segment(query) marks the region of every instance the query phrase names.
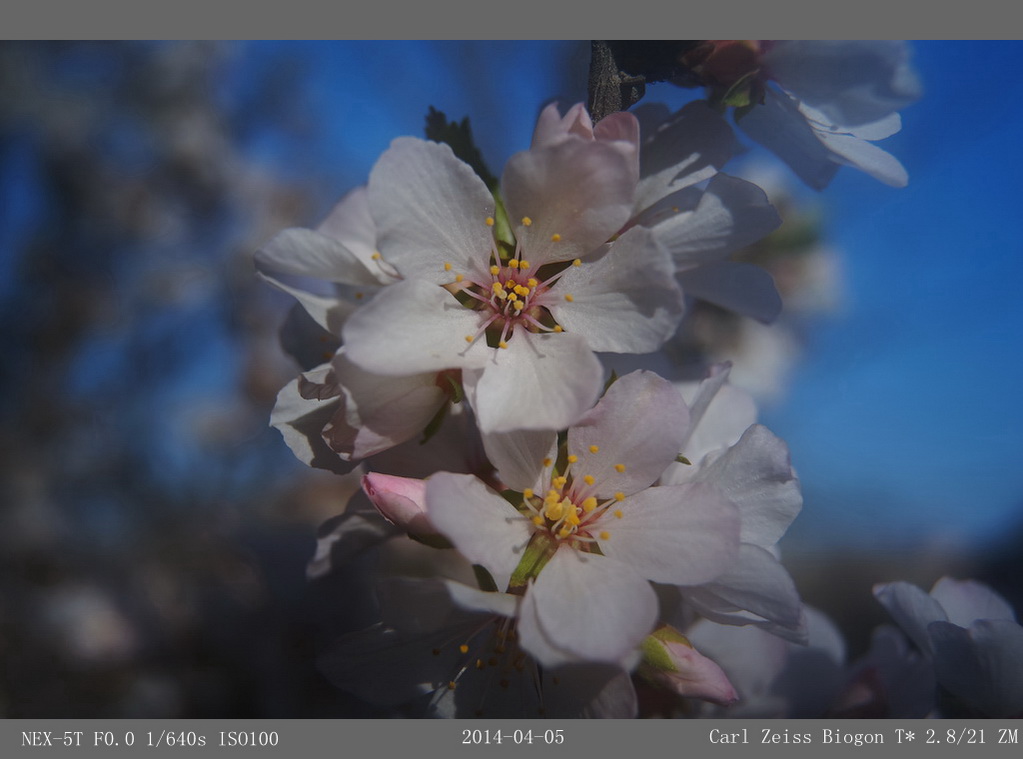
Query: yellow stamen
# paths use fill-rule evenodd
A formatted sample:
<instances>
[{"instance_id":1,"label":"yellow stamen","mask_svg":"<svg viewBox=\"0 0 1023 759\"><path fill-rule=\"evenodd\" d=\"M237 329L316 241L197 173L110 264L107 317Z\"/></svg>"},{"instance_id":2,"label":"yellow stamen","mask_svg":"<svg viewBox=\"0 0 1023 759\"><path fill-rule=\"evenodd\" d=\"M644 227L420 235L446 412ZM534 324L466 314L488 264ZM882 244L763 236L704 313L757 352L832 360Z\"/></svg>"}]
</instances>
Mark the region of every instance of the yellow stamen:
<instances>
[{"instance_id":1,"label":"yellow stamen","mask_svg":"<svg viewBox=\"0 0 1023 759\"><path fill-rule=\"evenodd\" d=\"M588 485L592 486L594 483L594 477L591 475L585 475L583 478L585 483Z\"/></svg>"},{"instance_id":2,"label":"yellow stamen","mask_svg":"<svg viewBox=\"0 0 1023 759\"><path fill-rule=\"evenodd\" d=\"M595 445L590 445L589 448L590 453L595 454L599 452L599 446Z\"/></svg>"},{"instance_id":3,"label":"yellow stamen","mask_svg":"<svg viewBox=\"0 0 1023 759\"><path fill-rule=\"evenodd\" d=\"M379 260L381 259L381 255L379 252L375 252L371 254L371 259L374 260Z\"/></svg>"},{"instance_id":4,"label":"yellow stamen","mask_svg":"<svg viewBox=\"0 0 1023 759\"><path fill-rule=\"evenodd\" d=\"M517 259L511 259L508 263L509 268L518 269L520 265L520 261Z\"/></svg>"},{"instance_id":5,"label":"yellow stamen","mask_svg":"<svg viewBox=\"0 0 1023 759\"><path fill-rule=\"evenodd\" d=\"M508 345L505 341L500 341L498 344L498 348L501 349L507 349Z\"/></svg>"},{"instance_id":6,"label":"yellow stamen","mask_svg":"<svg viewBox=\"0 0 1023 759\"><path fill-rule=\"evenodd\" d=\"M625 495L620 491L615 493L614 497L616 501L621 502L625 500Z\"/></svg>"},{"instance_id":7,"label":"yellow stamen","mask_svg":"<svg viewBox=\"0 0 1023 759\"><path fill-rule=\"evenodd\" d=\"M522 285L516 285L514 289L515 293L521 296L525 296L529 294L531 290L527 287Z\"/></svg>"},{"instance_id":8,"label":"yellow stamen","mask_svg":"<svg viewBox=\"0 0 1023 759\"><path fill-rule=\"evenodd\" d=\"M451 271L453 265L449 262L445 262L444 265L444 270L447 271Z\"/></svg>"},{"instance_id":9,"label":"yellow stamen","mask_svg":"<svg viewBox=\"0 0 1023 759\"><path fill-rule=\"evenodd\" d=\"M561 235L557 233L556 233L551 236L551 241L554 242L559 242L561 239Z\"/></svg>"},{"instance_id":10,"label":"yellow stamen","mask_svg":"<svg viewBox=\"0 0 1023 759\"><path fill-rule=\"evenodd\" d=\"M578 462L578 456L574 455L569 455L567 458L568 463L574 463Z\"/></svg>"},{"instance_id":11,"label":"yellow stamen","mask_svg":"<svg viewBox=\"0 0 1023 759\"><path fill-rule=\"evenodd\" d=\"M531 226L532 222L531 218L527 216L526 216L522 218L521 223L525 226Z\"/></svg>"},{"instance_id":12,"label":"yellow stamen","mask_svg":"<svg viewBox=\"0 0 1023 759\"><path fill-rule=\"evenodd\" d=\"M599 534L600 539L605 541L609 539L610 536L608 531L601 531Z\"/></svg>"},{"instance_id":13,"label":"yellow stamen","mask_svg":"<svg viewBox=\"0 0 1023 759\"><path fill-rule=\"evenodd\" d=\"M553 332L558 333L559 333L563 332L563 328L559 325L555 325L553 328Z\"/></svg>"},{"instance_id":14,"label":"yellow stamen","mask_svg":"<svg viewBox=\"0 0 1023 759\"><path fill-rule=\"evenodd\" d=\"M500 272L500 267L496 265L492 265L490 268L490 273L495 276L499 274Z\"/></svg>"},{"instance_id":15,"label":"yellow stamen","mask_svg":"<svg viewBox=\"0 0 1023 759\"><path fill-rule=\"evenodd\" d=\"M618 463L614 465L615 470L620 473L624 473L626 470L626 466L623 464Z\"/></svg>"},{"instance_id":16,"label":"yellow stamen","mask_svg":"<svg viewBox=\"0 0 1023 759\"><path fill-rule=\"evenodd\" d=\"M570 294L565 294L564 299L568 302L574 302L574 297Z\"/></svg>"},{"instance_id":17,"label":"yellow stamen","mask_svg":"<svg viewBox=\"0 0 1023 759\"><path fill-rule=\"evenodd\" d=\"M466 334L465 339L467 343L472 343L474 339L475 338L471 335L467 335Z\"/></svg>"},{"instance_id":18,"label":"yellow stamen","mask_svg":"<svg viewBox=\"0 0 1023 759\"><path fill-rule=\"evenodd\" d=\"M552 479L552 483L555 488L563 488L567 481L567 476L560 475Z\"/></svg>"},{"instance_id":19,"label":"yellow stamen","mask_svg":"<svg viewBox=\"0 0 1023 759\"><path fill-rule=\"evenodd\" d=\"M542 463L544 467L548 467L552 465L552 461L549 457L543 459Z\"/></svg>"},{"instance_id":20,"label":"yellow stamen","mask_svg":"<svg viewBox=\"0 0 1023 759\"><path fill-rule=\"evenodd\" d=\"M520 268L523 270L528 270L530 264L528 260L521 260L520 263Z\"/></svg>"},{"instance_id":21,"label":"yellow stamen","mask_svg":"<svg viewBox=\"0 0 1023 759\"><path fill-rule=\"evenodd\" d=\"M573 260L572 265L577 267L582 265L581 259L577 258Z\"/></svg>"},{"instance_id":22,"label":"yellow stamen","mask_svg":"<svg viewBox=\"0 0 1023 759\"><path fill-rule=\"evenodd\" d=\"M464 654L468 652L469 648L470 647L466 644L461 644L459 648L460 652Z\"/></svg>"},{"instance_id":23,"label":"yellow stamen","mask_svg":"<svg viewBox=\"0 0 1023 759\"><path fill-rule=\"evenodd\" d=\"M532 516L532 521L535 525L539 526L543 525L545 521L543 517L539 515Z\"/></svg>"},{"instance_id":24,"label":"yellow stamen","mask_svg":"<svg viewBox=\"0 0 1023 759\"><path fill-rule=\"evenodd\" d=\"M558 537L563 539L568 537L571 533L570 528L566 527L562 527L558 533Z\"/></svg>"},{"instance_id":25,"label":"yellow stamen","mask_svg":"<svg viewBox=\"0 0 1023 759\"><path fill-rule=\"evenodd\" d=\"M524 498L529 499L533 497L534 493L534 491L530 488L526 488L523 492L523 494Z\"/></svg>"},{"instance_id":26,"label":"yellow stamen","mask_svg":"<svg viewBox=\"0 0 1023 759\"><path fill-rule=\"evenodd\" d=\"M486 216L485 222L487 226L492 226L496 223L493 217L488 216L487 218Z\"/></svg>"},{"instance_id":27,"label":"yellow stamen","mask_svg":"<svg viewBox=\"0 0 1023 759\"><path fill-rule=\"evenodd\" d=\"M455 278L455 282L460 283L464 280L464 276L461 274L456 274Z\"/></svg>"},{"instance_id":28,"label":"yellow stamen","mask_svg":"<svg viewBox=\"0 0 1023 759\"><path fill-rule=\"evenodd\" d=\"M455 681L449 681L448 685L448 689L453 691L456 687L456 685Z\"/></svg>"},{"instance_id":29,"label":"yellow stamen","mask_svg":"<svg viewBox=\"0 0 1023 759\"><path fill-rule=\"evenodd\" d=\"M623 515L622 510L618 509L614 511L614 515L616 519L621 519Z\"/></svg>"},{"instance_id":30,"label":"yellow stamen","mask_svg":"<svg viewBox=\"0 0 1023 759\"><path fill-rule=\"evenodd\" d=\"M549 503L545 511L545 515L550 519L556 521L563 517L564 509L562 502L555 502L553 503Z\"/></svg>"},{"instance_id":31,"label":"yellow stamen","mask_svg":"<svg viewBox=\"0 0 1023 759\"><path fill-rule=\"evenodd\" d=\"M537 287L539 283L537 279L533 278L529 278L527 281L527 284L529 288L535 288Z\"/></svg>"},{"instance_id":32,"label":"yellow stamen","mask_svg":"<svg viewBox=\"0 0 1023 759\"><path fill-rule=\"evenodd\" d=\"M585 499L582 503L582 507L585 512L589 513L593 511L597 506L597 500L594 496L590 496Z\"/></svg>"},{"instance_id":33,"label":"yellow stamen","mask_svg":"<svg viewBox=\"0 0 1023 759\"><path fill-rule=\"evenodd\" d=\"M582 522L577 514L573 512L566 517L566 521L573 526L577 526Z\"/></svg>"},{"instance_id":34,"label":"yellow stamen","mask_svg":"<svg viewBox=\"0 0 1023 759\"><path fill-rule=\"evenodd\" d=\"M475 667L479 670L480 670L484 669L485 665L482 659L477 659L475 665Z\"/></svg>"}]
</instances>

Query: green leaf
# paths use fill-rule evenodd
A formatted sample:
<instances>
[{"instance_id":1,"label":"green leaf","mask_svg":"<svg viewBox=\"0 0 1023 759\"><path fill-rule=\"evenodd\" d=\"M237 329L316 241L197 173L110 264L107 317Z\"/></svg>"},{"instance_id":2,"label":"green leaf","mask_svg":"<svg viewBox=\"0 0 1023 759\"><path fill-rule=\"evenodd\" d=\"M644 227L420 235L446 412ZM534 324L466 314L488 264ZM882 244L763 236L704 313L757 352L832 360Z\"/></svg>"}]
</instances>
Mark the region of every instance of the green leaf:
<instances>
[{"instance_id":1,"label":"green leaf","mask_svg":"<svg viewBox=\"0 0 1023 759\"><path fill-rule=\"evenodd\" d=\"M681 454L678 454L675 459L677 463L679 463L692 466L692 462L688 458Z\"/></svg>"},{"instance_id":2,"label":"green leaf","mask_svg":"<svg viewBox=\"0 0 1023 759\"><path fill-rule=\"evenodd\" d=\"M497 592L498 588L494 579L487 569L481 565L473 564L473 570L478 586L482 590L488 592Z\"/></svg>"},{"instance_id":3,"label":"green leaf","mask_svg":"<svg viewBox=\"0 0 1023 759\"><path fill-rule=\"evenodd\" d=\"M468 164L486 184L493 193L497 188L500 182L487 168L480 152L474 143L468 116L459 123L449 121L444 113L430 106L426 118L425 135L427 139L447 144L458 158Z\"/></svg>"}]
</instances>

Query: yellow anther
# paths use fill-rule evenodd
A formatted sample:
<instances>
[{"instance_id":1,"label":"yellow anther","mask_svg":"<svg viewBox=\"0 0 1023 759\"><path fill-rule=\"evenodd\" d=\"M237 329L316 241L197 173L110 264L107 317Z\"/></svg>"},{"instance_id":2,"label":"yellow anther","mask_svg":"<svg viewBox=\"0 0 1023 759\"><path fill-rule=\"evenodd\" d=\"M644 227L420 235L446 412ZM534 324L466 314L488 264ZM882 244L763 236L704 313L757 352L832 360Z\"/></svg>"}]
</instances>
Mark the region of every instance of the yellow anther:
<instances>
[{"instance_id":1,"label":"yellow anther","mask_svg":"<svg viewBox=\"0 0 1023 759\"><path fill-rule=\"evenodd\" d=\"M514 292L520 296L525 296L530 293L530 289L523 285L515 285Z\"/></svg>"},{"instance_id":2,"label":"yellow anther","mask_svg":"<svg viewBox=\"0 0 1023 759\"><path fill-rule=\"evenodd\" d=\"M496 265L491 265L490 269L490 273L495 276L499 274L500 272L500 267Z\"/></svg>"},{"instance_id":3,"label":"yellow anther","mask_svg":"<svg viewBox=\"0 0 1023 759\"><path fill-rule=\"evenodd\" d=\"M626 466L623 464L614 464L614 469L619 473L624 473L626 470Z\"/></svg>"},{"instance_id":4,"label":"yellow anther","mask_svg":"<svg viewBox=\"0 0 1023 759\"><path fill-rule=\"evenodd\" d=\"M484 669L485 665L482 659L477 659L475 663L475 665L476 669L480 670Z\"/></svg>"},{"instance_id":5,"label":"yellow anther","mask_svg":"<svg viewBox=\"0 0 1023 759\"><path fill-rule=\"evenodd\" d=\"M567 477L562 475L556 477L552 479L552 484L556 488L563 488L567 481Z\"/></svg>"},{"instance_id":6,"label":"yellow anther","mask_svg":"<svg viewBox=\"0 0 1023 759\"><path fill-rule=\"evenodd\" d=\"M513 303L517 302L519 300L519 296L514 292L508 292L507 295L508 300Z\"/></svg>"},{"instance_id":7,"label":"yellow anther","mask_svg":"<svg viewBox=\"0 0 1023 759\"><path fill-rule=\"evenodd\" d=\"M468 343L472 343L474 339L475 338L471 335L466 335L464 340Z\"/></svg>"},{"instance_id":8,"label":"yellow anther","mask_svg":"<svg viewBox=\"0 0 1023 759\"><path fill-rule=\"evenodd\" d=\"M595 454L599 452L599 446L595 445L590 445L588 449L591 454Z\"/></svg>"},{"instance_id":9,"label":"yellow anther","mask_svg":"<svg viewBox=\"0 0 1023 759\"><path fill-rule=\"evenodd\" d=\"M613 513L614 513L615 518L620 519L622 518L623 514L621 510L620 509L616 509Z\"/></svg>"},{"instance_id":10,"label":"yellow anther","mask_svg":"<svg viewBox=\"0 0 1023 759\"><path fill-rule=\"evenodd\" d=\"M675 213L679 213L680 210L679 207L673 205L672 210Z\"/></svg>"},{"instance_id":11,"label":"yellow anther","mask_svg":"<svg viewBox=\"0 0 1023 759\"><path fill-rule=\"evenodd\" d=\"M532 517L532 521L536 526L542 526L545 522L544 518L540 515L536 515Z\"/></svg>"},{"instance_id":12,"label":"yellow anther","mask_svg":"<svg viewBox=\"0 0 1023 759\"><path fill-rule=\"evenodd\" d=\"M449 681L448 685L448 689L453 691L456 687L456 685L455 681Z\"/></svg>"},{"instance_id":13,"label":"yellow anther","mask_svg":"<svg viewBox=\"0 0 1023 759\"><path fill-rule=\"evenodd\" d=\"M455 282L460 283L464 280L464 275L460 274L456 274L455 278Z\"/></svg>"},{"instance_id":14,"label":"yellow anther","mask_svg":"<svg viewBox=\"0 0 1023 759\"><path fill-rule=\"evenodd\" d=\"M585 475L583 478L584 482L588 485L592 486L594 483L594 477L591 475Z\"/></svg>"},{"instance_id":15,"label":"yellow anther","mask_svg":"<svg viewBox=\"0 0 1023 759\"><path fill-rule=\"evenodd\" d=\"M552 465L552 461L549 457L543 459L542 463L544 467L548 467Z\"/></svg>"},{"instance_id":16,"label":"yellow anther","mask_svg":"<svg viewBox=\"0 0 1023 759\"><path fill-rule=\"evenodd\" d=\"M504 282L504 287L507 289L513 289L517 282L513 279L510 278Z\"/></svg>"},{"instance_id":17,"label":"yellow anther","mask_svg":"<svg viewBox=\"0 0 1023 759\"><path fill-rule=\"evenodd\" d=\"M496 223L493 217L488 216L487 218L486 216L485 222L487 226L492 226Z\"/></svg>"},{"instance_id":18,"label":"yellow anther","mask_svg":"<svg viewBox=\"0 0 1023 759\"><path fill-rule=\"evenodd\" d=\"M569 455L567 458L567 462L570 463L574 463L578 462L578 456L574 455Z\"/></svg>"},{"instance_id":19,"label":"yellow anther","mask_svg":"<svg viewBox=\"0 0 1023 759\"><path fill-rule=\"evenodd\" d=\"M513 269L518 269L520 265L520 261L517 259L512 259L508 262L508 266Z\"/></svg>"},{"instance_id":20,"label":"yellow anther","mask_svg":"<svg viewBox=\"0 0 1023 759\"><path fill-rule=\"evenodd\" d=\"M599 534L600 539L605 541L609 539L610 536L608 531L601 531Z\"/></svg>"},{"instance_id":21,"label":"yellow anther","mask_svg":"<svg viewBox=\"0 0 1023 759\"><path fill-rule=\"evenodd\" d=\"M575 298L574 298L570 295L566 295L565 298L569 303L573 303L575 302Z\"/></svg>"},{"instance_id":22,"label":"yellow anther","mask_svg":"<svg viewBox=\"0 0 1023 759\"><path fill-rule=\"evenodd\" d=\"M566 521L573 526L577 526L582 522L576 512L572 512L566 517Z\"/></svg>"},{"instance_id":23,"label":"yellow anther","mask_svg":"<svg viewBox=\"0 0 1023 759\"><path fill-rule=\"evenodd\" d=\"M529 499L533 497L534 493L534 491L530 488L526 488L523 492L523 497L527 499Z\"/></svg>"},{"instance_id":24,"label":"yellow anther","mask_svg":"<svg viewBox=\"0 0 1023 759\"><path fill-rule=\"evenodd\" d=\"M561 497L560 491L551 488L548 492L545 498L545 503L548 504L558 502L560 501Z\"/></svg>"},{"instance_id":25,"label":"yellow anther","mask_svg":"<svg viewBox=\"0 0 1023 759\"><path fill-rule=\"evenodd\" d=\"M561 239L561 235L557 233L554 233L551 237L551 241L554 242L559 242Z\"/></svg>"},{"instance_id":26,"label":"yellow anther","mask_svg":"<svg viewBox=\"0 0 1023 759\"><path fill-rule=\"evenodd\" d=\"M555 502L553 503L549 503L545 511L545 515L550 519L556 521L563 517L564 509L562 502Z\"/></svg>"},{"instance_id":27,"label":"yellow anther","mask_svg":"<svg viewBox=\"0 0 1023 759\"><path fill-rule=\"evenodd\" d=\"M373 252L371 255L371 259L374 260L378 260L381 258L381 254L378 252Z\"/></svg>"},{"instance_id":28,"label":"yellow anther","mask_svg":"<svg viewBox=\"0 0 1023 759\"><path fill-rule=\"evenodd\" d=\"M527 216L526 216L522 218L521 223L525 226L531 226L532 222L531 218Z\"/></svg>"},{"instance_id":29,"label":"yellow anther","mask_svg":"<svg viewBox=\"0 0 1023 759\"><path fill-rule=\"evenodd\" d=\"M553 328L553 332L558 333L559 333L563 332L563 328L559 325L555 325Z\"/></svg>"},{"instance_id":30,"label":"yellow anther","mask_svg":"<svg viewBox=\"0 0 1023 759\"><path fill-rule=\"evenodd\" d=\"M535 288L537 287L539 283L537 279L533 278L529 278L527 281L527 284L529 288Z\"/></svg>"},{"instance_id":31,"label":"yellow anther","mask_svg":"<svg viewBox=\"0 0 1023 759\"><path fill-rule=\"evenodd\" d=\"M464 654L468 652L469 648L470 647L466 644L461 644L459 647L460 652Z\"/></svg>"},{"instance_id":32,"label":"yellow anther","mask_svg":"<svg viewBox=\"0 0 1023 759\"><path fill-rule=\"evenodd\" d=\"M597 506L597 500L594 496L590 496L585 499L582 503L582 507L585 512L589 513L593 511Z\"/></svg>"},{"instance_id":33,"label":"yellow anther","mask_svg":"<svg viewBox=\"0 0 1023 759\"><path fill-rule=\"evenodd\" d=\"M625 494L619 491L615 493L614 497L616 501L621 502L625 500Z\"/></svg>"},{"instance_id":34,"label":"yellow anther","mask_svg":"<svg viewBox=\"0 0 1023 759\"><path fill-rule=\"evenodd\" d=\"M568 537L571 533L571 529L565 526L563 526L558 533L558 537L563 539Z\"/></svg>"},{"instance_id":35,"label":"yellow anther","mask_svg":"<svg viewBox=\"0 0 1023 759\"><path fill-rule=\"evenodd\" d=\"M495 293L504 291L503 285L499 282L494 282L492 285L492 289Z\"/></svg>"},{"instance_id":36,"label":"yellow anther","mask_svg":"<svg viewBox=\"0 0 1023 759\"><path fill-rule=\"evenodd\" d=\"M581 259L577 258L573 260L572 265L578 267L582 265L582 263Z\"/></svg>"},{"instance_id":37,"label":"yellow anther","mask_svg":"<svg viewBox=\"0 0 1023 759\"><path fill-rule=\"evenodd\" d=\"M495 292L496 297L501 300L506 300L509 294L502 289Z\"/></svg>"},{"instance_id":38,"label":"yellow anther","mask_svg":"<svg viewBox=\"0 0 1023 759\"><path fill-rule=\"evenodd\" d=\"M453 265L449 262L445 262L444 265L444 270L447 271L451 271Z\"/></svg>"},{"instance_id":39,"label":"yellow anther","mask_svg":"<svg viewBox=\"0 0 1023 759\"><path fill-rule=\"evenodd\" d=\"M501 349L507 349L508 345L505 341L500 341L498 344L498 348Z\"/></svg>"},{"instance_id":40,"label":"yellow anther","mask_svg":"<svg viewBox=\"0 0 1023 759\"><path fill-rule=\"evenodd\" d=\"M530 262L527 260L520 260L520 268L523 270L527 270L530 266Z\"/></svg>"}]
</instances>

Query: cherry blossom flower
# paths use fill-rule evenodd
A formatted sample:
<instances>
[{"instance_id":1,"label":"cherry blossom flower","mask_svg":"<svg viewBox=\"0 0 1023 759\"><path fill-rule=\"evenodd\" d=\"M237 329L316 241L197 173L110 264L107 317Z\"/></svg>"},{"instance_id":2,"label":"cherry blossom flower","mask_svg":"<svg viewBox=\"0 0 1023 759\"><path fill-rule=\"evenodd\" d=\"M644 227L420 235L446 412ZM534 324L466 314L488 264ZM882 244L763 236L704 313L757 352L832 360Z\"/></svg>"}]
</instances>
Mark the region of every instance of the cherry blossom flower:
<instances>
[{"instance_id":1,"label":"cherry blossom flower","mask_svg":"<svg viewBox=\"0 0 1023 759\"><path fill-rule=\"evenodd\" d=\"M904 632L933 664L937 682L968 706L992 717L1020 716L1023 712L1023 627L1017 623L1014 611L1005 600L986 585L972 580L961 581L943 577L937 581L929 594L906 581L875 585L874 594Z\"/></svg>"},{"instance_id":2,"label":"cherry blossom flower","mask_svg":"<svg viewBox=\"0 0 1023 759\"><path fill-rule=\"evenodd\" d=\"M484 445L502 480L514 493L506 500L473 477L438 472L427 481L426 510L431 522L472 562L486 567L498 587L524 595L517 615L521 645L547 667L580 660L621 664L652 629L658 614L657 600L649 581L685 585L706 584L729 568L737 556L739 523L737 508L707 482L651 488L677 453L687 431L688 411L680 395L668 382L649 372L636 372L614 382L596 406L568 431L562 447L555 433L522 431L484 436Z\"/></svg>"}]
</instances>

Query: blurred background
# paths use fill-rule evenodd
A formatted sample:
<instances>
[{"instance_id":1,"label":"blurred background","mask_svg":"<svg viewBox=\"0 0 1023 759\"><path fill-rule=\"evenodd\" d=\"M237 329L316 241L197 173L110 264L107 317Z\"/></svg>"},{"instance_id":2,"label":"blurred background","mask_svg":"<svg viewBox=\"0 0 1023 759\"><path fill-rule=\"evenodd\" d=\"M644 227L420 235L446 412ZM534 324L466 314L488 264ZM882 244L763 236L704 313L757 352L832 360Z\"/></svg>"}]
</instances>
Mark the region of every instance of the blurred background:
<instances>
[{"instance_id":1,"label":"blurred background","mask_svg":"<svg viewBox=\"0 0 1023 759\"><path fill-rule=\"evenodd\" d=\"M290 43L0 43L0 660L0 717L361 717L365 708L325 682L315 670L315 654L346 611L342 587L304 579L318 525L342 509L348 483L299 463L267 424L277 391L299 371L277 340L291 300L256 279L250 256L284 226L314 226L343 193L364 181L377 157L397 135L421 135L429 105L457 120L469 115L477 142L492 171L527 144L542 104L584 101L589 48L583 43L294 42ZM770 328L698 308L683 339L736 366L732 378L757 396L765 423L789 443L806 504L781 547L805 599L835 618L855 656L884 615L869 593L872 583L903 578L928 588L943 574L985 580L1023 611L1023 311L1017 294L1023 271L1019 224L1023 102L1006 84L1023 65L1023 43L921 42L912 47L926 95L903 112L903 131L881 144L909 169L910 187L896 191L848 168L821 194L804 189L775 159L754 149L730 170L763 185L787 221L770 241L743 254L770 267L785 297L785 314ZM645 101L678 106L696 94L663 84L648 87Z\"/></svg>"}]
</instances>

